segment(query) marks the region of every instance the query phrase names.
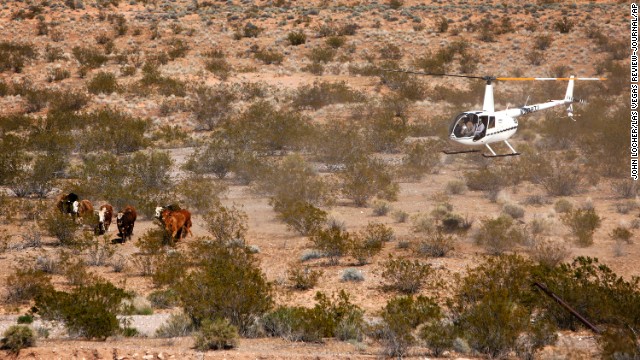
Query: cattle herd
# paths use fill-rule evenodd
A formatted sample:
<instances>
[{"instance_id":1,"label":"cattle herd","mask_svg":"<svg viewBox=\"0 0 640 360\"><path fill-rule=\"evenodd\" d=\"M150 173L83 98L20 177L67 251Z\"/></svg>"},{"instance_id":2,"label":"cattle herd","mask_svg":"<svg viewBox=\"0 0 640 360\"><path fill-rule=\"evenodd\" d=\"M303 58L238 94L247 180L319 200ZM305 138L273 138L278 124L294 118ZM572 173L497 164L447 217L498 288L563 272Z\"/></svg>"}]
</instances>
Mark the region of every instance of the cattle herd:
<instances>
[{"instance_id":1,"label":"cattle herd","mask_svg":"<svg viewBox=\"0 0 640 360\"><path fill-rule=\"evenodd\" d=\"M84 199L81 200L77 194L73 193L62 194L57 198L56 205L57 209L63 214L70 215L75 221L87 224L95 224L94 231L96 235L101 235L108 232L114 213L113 207L109 204L104 204L100 206L99 210L94 210L92 203L88 200ZM180 240L185 238L188 233L192 235L191 228L192 224L191 219L191 214L187 209L182 209L176 205L168 205L166 206L158 206L155 210L155 218L160 221L167 234L171 236L172 240ZM116 214L116 220L118 231L118 235L124 242L131 239L135 222L137 217L136 209L132 205L128 205Z\"/></svg>"}]
</instances>

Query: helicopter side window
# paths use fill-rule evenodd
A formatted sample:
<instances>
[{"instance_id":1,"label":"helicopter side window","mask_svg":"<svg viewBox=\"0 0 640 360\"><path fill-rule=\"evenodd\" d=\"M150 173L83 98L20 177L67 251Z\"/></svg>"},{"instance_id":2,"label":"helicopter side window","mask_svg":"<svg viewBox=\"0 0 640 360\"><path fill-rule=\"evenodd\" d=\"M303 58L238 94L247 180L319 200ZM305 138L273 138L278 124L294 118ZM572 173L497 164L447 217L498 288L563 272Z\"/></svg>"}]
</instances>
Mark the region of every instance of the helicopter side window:
<instances>
[{"instance_id":1,"label":"helicopter side window","mask_svg":"<svg viewBox=\"0 0 640 360\"><path fill-rule=\"evenodd\" d=\"M461 138L473 136L475 129L475 124L472 119L471 114L461 114L456 117L452 124L452 128L451 131L455 138Z\"/></svg>"},{"instance_id":2,"label":"helicopter side window","mask_svg":"<svg viewBox=\"0 0 640 360\"><path fill-rule=\"evenodd\" d=\"M495 127L495 118L496 117L493 116L489 117L488 128L489 129L491 129Z\"/></svg>"}]
</instances>

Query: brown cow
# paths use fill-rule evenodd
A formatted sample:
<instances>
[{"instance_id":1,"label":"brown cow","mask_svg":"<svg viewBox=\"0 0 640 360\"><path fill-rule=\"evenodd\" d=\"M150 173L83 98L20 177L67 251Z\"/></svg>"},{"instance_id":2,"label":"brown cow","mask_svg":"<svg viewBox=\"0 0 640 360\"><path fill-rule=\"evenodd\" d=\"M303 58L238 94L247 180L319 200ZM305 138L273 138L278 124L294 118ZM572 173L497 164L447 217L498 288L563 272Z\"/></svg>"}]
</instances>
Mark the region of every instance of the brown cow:
<instances>
[{"instance_id":1,"label":"brown cow","mask_svg":"<svg viewBox=\"0 0 640 360\"><path fill-rule=\"evenodd\" d=\"M73 214L80 218L84 222L91 221L93 216L95 215L93 207L90 201L85 199L86 200L76 201L73 204Z\"/></svg>"},{"instance_id":2,"label":"brown cow","mask_svg":"<svg viewBox=\"0 0 640 360\"><path fill-rule=\"evenodd\" d=\"M133 230L137 215L136 211L134 207L130 205L125 207L122 211L117 214L117 225L119 232L118 236L120 236L124 242L128 239L130 240L133 233Z\"/></svg>"},{"instance_id":3,"label":"brown cow","mask_svg":"<svg viewBox=\"0 0 640 360\"><path fill-rule=\"evenodd\" d=\"M184 222L181 221L182 225L178 228L177 233L173 235L174 238L179 239L184 239L189 233L192 237L193 235L190 229L191 229L192 223L191 218L191 214L188 210L179 208L177 205L170 205L162 207L156 207L156 217L165 227L168 232L167 223L167 219L173 214L180 213L184 218Z\"/></svg>"},{"instance_id":4,"label":"brown cow","mask_svg":"<svg viewBox=\"0 0 640 360\"><path fill-rule=\"evenodd\" d=\"M113 207L109 204L103 204L98 211L95 212L98 217L98 222L94 230L96 235L102 235L108 231L112 220L113 212Z\"/></svg>"},{"instance_id":5,"label":"brown cow","mask_svg":"<svg viewBox=\"0 0 640 360\"><path fill-rule=\"evenodd\" d=\"M168 234L171 234L172 240L179 240L179 237L184 237L184 231L182 230L185 226L186 219L184 214L180 211L176 211L166 215L164 218L165 224L165 228Z\"/></svg>"}]
</instances>

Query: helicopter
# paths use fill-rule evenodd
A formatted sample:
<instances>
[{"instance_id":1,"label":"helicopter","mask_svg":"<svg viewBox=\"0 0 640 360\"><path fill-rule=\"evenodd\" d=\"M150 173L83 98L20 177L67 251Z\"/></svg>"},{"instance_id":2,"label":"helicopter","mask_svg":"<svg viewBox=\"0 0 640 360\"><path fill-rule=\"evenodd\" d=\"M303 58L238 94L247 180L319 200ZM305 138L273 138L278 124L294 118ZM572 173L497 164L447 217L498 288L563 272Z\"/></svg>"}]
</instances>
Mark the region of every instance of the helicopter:
<instances>
[{"instance_id":1,"label":"helicopter","mask_svg":"<svg viewBox=\"0 0 640 360\"><path fill-rule=\"evenodd\" d=\"M574 81L581 80L601 81L607 79L601 78L577 77L573 76L567 77L501 77L446 74L435 74L404 70L397 70L385 69L388 71L409 73L434 76L446 76L486 80L484 99L482 110L465 111L454 117L448 129L448 139L453 142L472 147L485 146L491 154L481 153L485 157L491 158L520 155L507 140L516 133L518 126L518 117L524 115L558 106L567 105L566 110L569 118L573 119L573 103L582 103L586 101L573 98ZM552 100L542 103L496 111L494 106L493 81L568 81L565 97L560 100ZM504 142L512 153L497 154L489 144ZM444 150L444 154L454 154L479 152L478 148L458 151Z\"/></svg>"}]
</instances>

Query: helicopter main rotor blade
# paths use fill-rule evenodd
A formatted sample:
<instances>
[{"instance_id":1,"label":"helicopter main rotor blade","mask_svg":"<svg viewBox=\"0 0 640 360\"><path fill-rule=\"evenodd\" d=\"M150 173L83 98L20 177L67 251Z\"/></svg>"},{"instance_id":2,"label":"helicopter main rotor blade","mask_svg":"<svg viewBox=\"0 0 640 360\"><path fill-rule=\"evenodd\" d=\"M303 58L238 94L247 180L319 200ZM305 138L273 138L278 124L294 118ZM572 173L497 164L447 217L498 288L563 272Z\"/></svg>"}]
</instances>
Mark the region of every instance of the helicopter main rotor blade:
<instances>
[{"instance_id":1,"label":"helicopter main rotor blade","mask_svg":"<svg viewBox=\"0 0 640 360\"><path fill-rule=\"evenodd\" d=\"M415 74L419 75L434 76L441 76L465 78L480 79L486 80L486 77L481 76L465 75L456 74L436 73L431 73L416 71L409 70L393 69L380 68L379 70L389 72L395 72Z\"/></svg>"},{"instance_id":2,"label":"helicopter main rotor blade","mask_svg":"<svg viewBox=\"0 0 640 360\"><path fill-rule=\"evenodd\" d=\"M608 80L605 78L587 78L577 77L573 78L567 77L548 78L524 77L498 77L494 80L503 81L559 81L580 80L601 81Z\"/></svg>"}]
</instances>

